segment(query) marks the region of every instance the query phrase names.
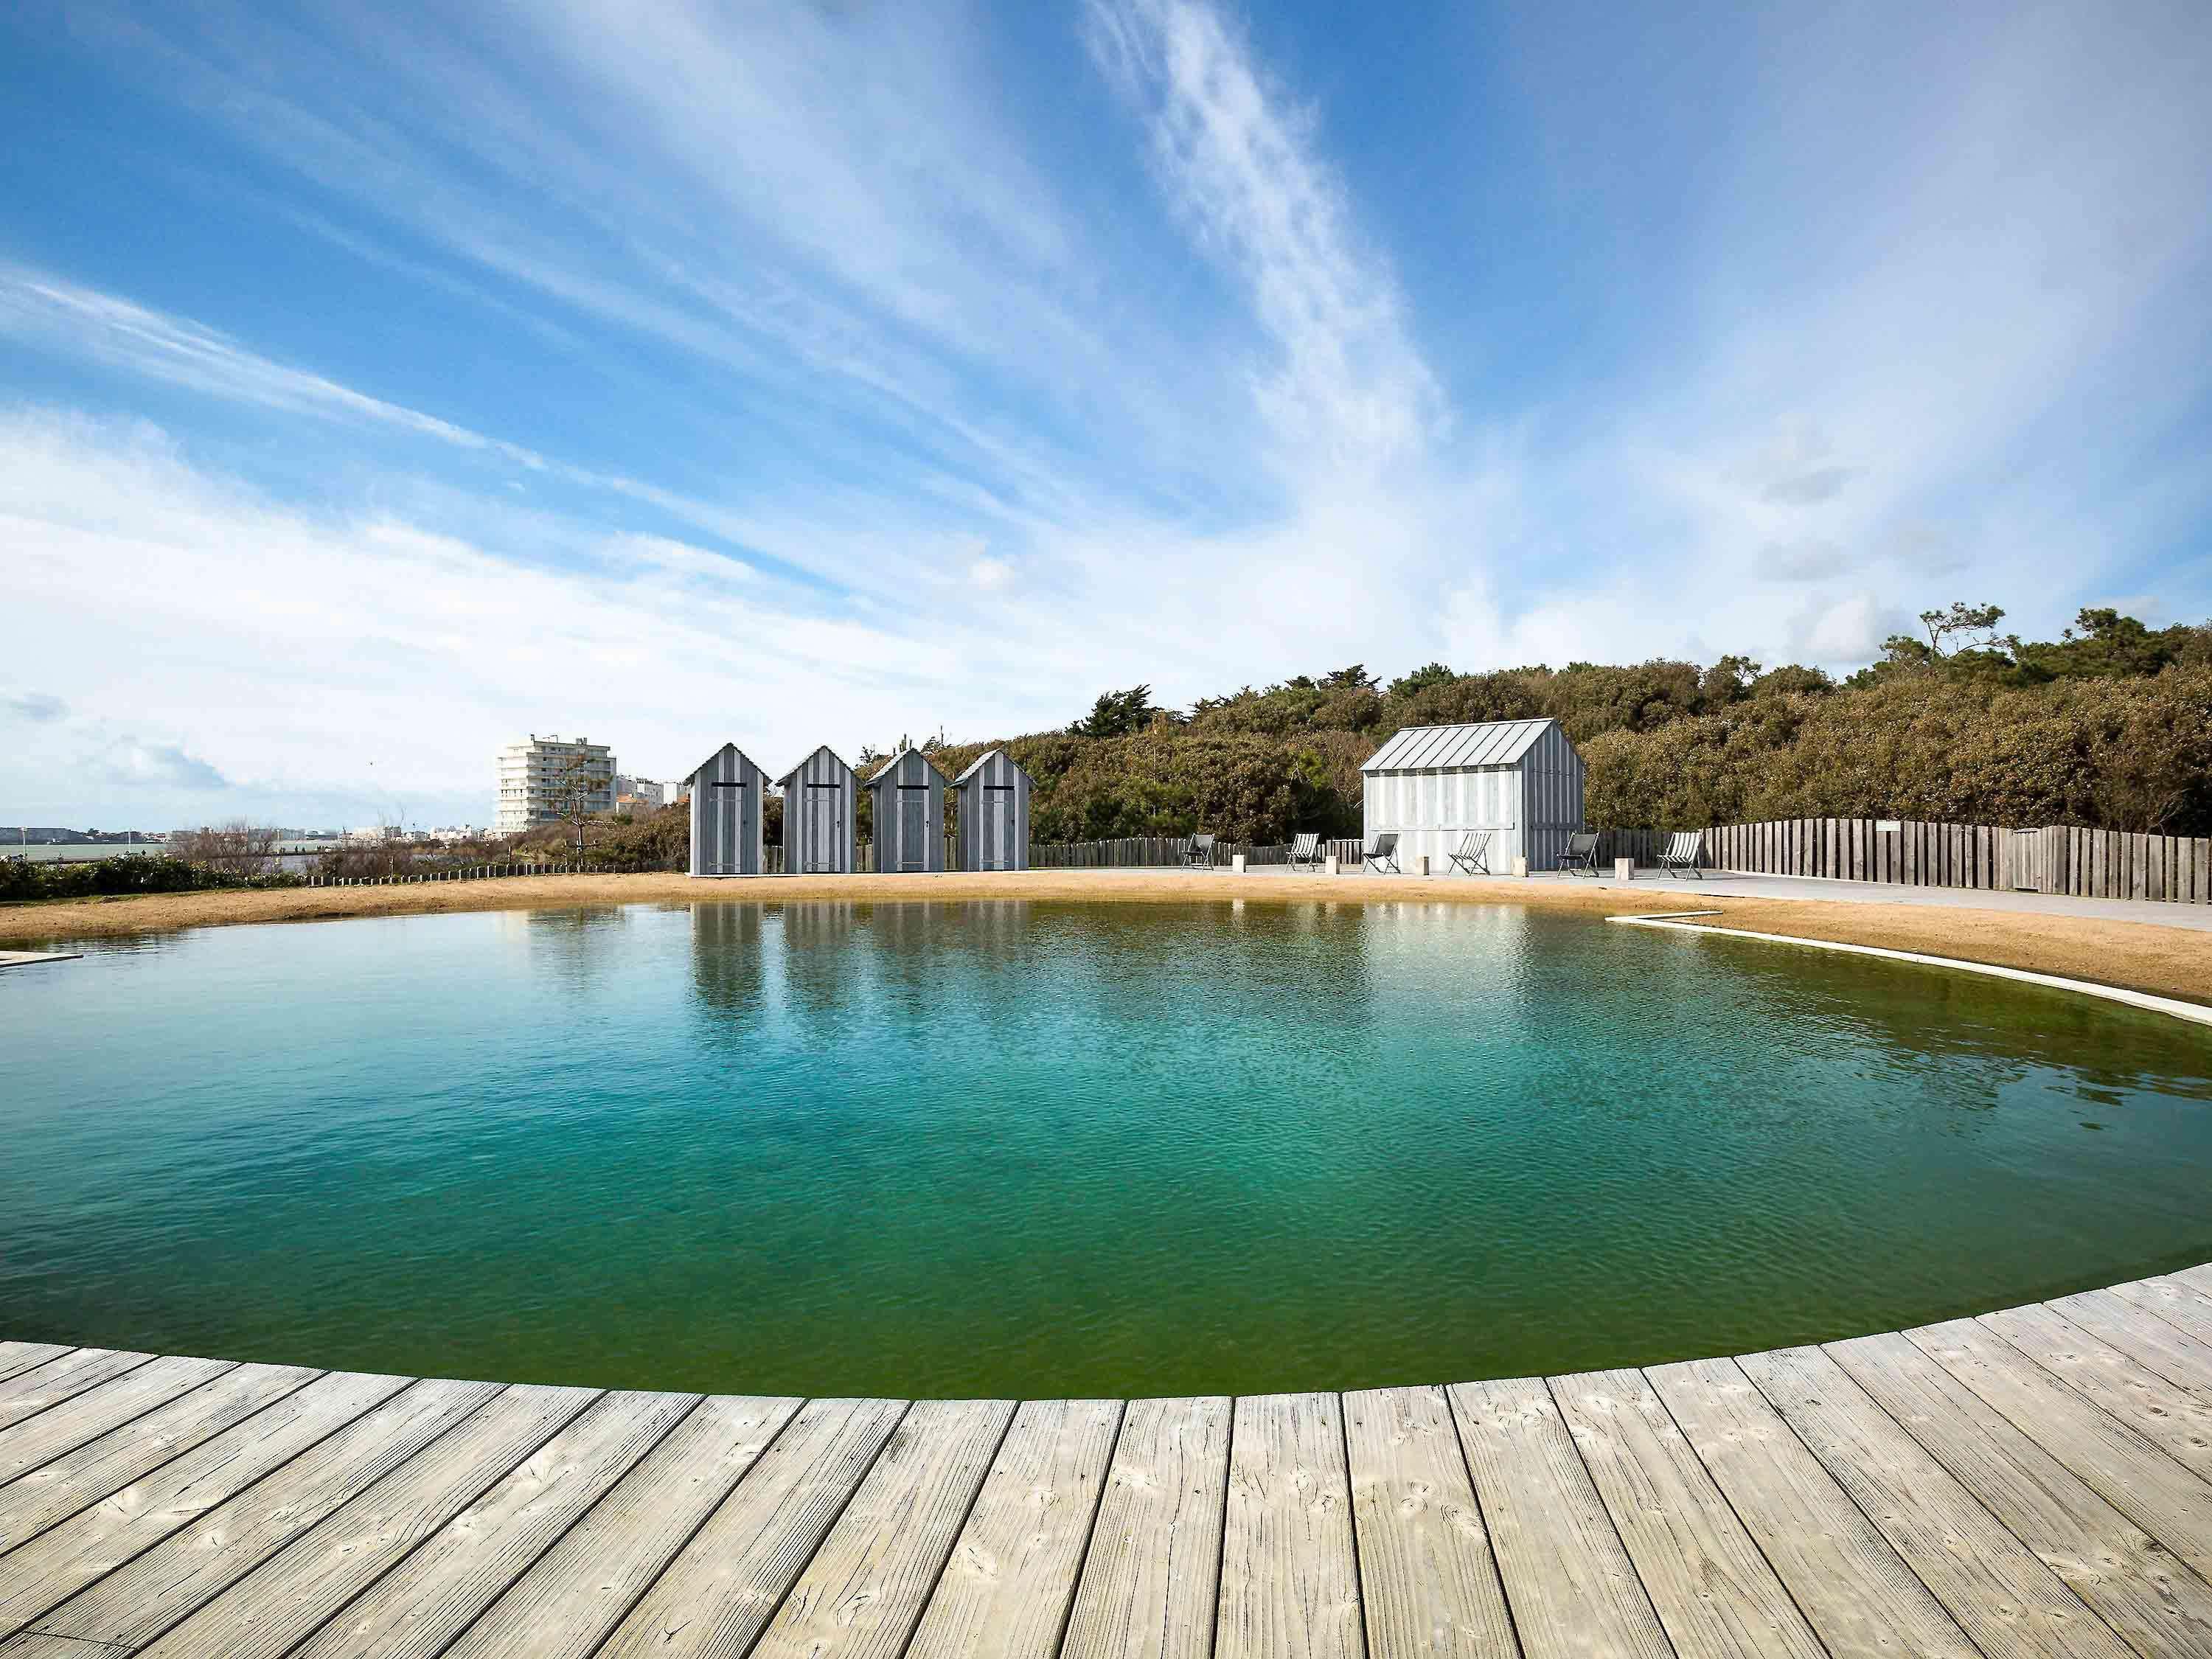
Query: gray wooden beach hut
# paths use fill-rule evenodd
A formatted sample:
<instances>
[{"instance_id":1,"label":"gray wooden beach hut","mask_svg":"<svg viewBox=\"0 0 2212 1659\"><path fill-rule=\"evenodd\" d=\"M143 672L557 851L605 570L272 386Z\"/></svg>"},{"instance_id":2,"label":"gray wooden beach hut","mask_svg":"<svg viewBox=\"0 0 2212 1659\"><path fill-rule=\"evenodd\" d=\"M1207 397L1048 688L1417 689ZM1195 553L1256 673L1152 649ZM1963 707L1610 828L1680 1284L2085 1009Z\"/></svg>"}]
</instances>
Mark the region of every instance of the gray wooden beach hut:
<instances>
[{"instance_id":1,"label":"gray wooden beach hut","mask_svg":"<svg viewBox=\"0 0 2212 1659\"><path fill-rule=\"evenodd\" d=\"M1001 749L993 749L977 758L951 782L958 801L958 823L955 836L962 871L1012 871L1029 868L1030 776Z\"/></svg>"},{"instance_id":2,"label":"gray wooden beach hut","mask_svg":"<svg viewBox=\"0 0 2212 1659\"><path fill-rule=\"evenodd\" d=\"M764 871L764 800L768 781L765 774L734 744L726 744L696 769L688 780L690 799L689 873L694 877L753 876Z\"/></svg>"},{"instance_id":3,"label":"gray wooden beach hut","mask_svg":"<svg viewBox=\"0 0 2212 1659\"><path fill-rule=\"evenodd\" d=\"M1571 834L1583 828L1585 764L1555 719L1405 728L1386 741L1363 766L1364 828L1369 846L1381 832L1397 833L1399 863L1410 872L1425 855L1431 873L1451 873L1450 856L1470 831L1489 830L1488 868L1504 875L1516 856L1526 857L1531 872L1553 869Z\"/></svg>"},{"instance_id":4,"label":"gray wooden beach hut","mask_svg":"<svg viewBox=\"0 0 2212 1659\"><path fill-rule=\"evenodd\" d=\"M854 873L857 868L856 820L859 787L855 773L825 744L811 753L778 781L783 792L785 869L787 873Z\"/></svg>"},{"instance_id":5,"label":"gray wooden beach hut","mask_svg":"<svg viewBox=\"0 0 2212 1659\"><path fill-rule=\"evenodd\" d=\"M872 793L874 867L879 872L944 871L945 866L944 809L945 781L943 775L920 751L906 747L867 780L866 786Z\"/></svg>"}]
</instances>

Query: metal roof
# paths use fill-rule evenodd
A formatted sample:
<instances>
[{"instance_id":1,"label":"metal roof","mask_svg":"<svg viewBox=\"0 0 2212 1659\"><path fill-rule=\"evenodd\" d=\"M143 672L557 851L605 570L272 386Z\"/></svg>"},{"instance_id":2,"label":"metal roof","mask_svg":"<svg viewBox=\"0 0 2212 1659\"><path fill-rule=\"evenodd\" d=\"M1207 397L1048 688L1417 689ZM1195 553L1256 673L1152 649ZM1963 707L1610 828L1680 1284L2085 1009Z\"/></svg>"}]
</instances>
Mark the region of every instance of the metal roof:
<instances>
[{"instance_id":1,"label":"metal roof","mask_svg":"<svg viewBox=\"0 0 2212 1659\"><path fill-rule=\"evenodd\" d=\"M1403 728L1389 738L1362 766L1363 774L1389 771L1431 770L1508 766L1518 762L1556 720L1542 719Z\"/></svg>"}]
</instances>

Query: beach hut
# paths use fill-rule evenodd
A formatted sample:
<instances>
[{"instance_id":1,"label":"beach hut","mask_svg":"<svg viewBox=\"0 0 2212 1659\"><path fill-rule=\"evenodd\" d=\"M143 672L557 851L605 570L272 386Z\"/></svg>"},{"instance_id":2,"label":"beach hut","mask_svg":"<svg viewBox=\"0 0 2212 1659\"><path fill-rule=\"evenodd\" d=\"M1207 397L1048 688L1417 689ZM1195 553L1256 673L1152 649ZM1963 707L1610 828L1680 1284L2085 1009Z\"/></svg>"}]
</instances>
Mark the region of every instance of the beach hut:
<instances>
[{"instance_id":1,"label":"beach hut","mask_svg":"<svg viewBox=\"0 0 2212 1659\"><path fill-rule=\"evenodd\" d=\"M688 781L690 799L689 872L693 877L754 876L764 871L763 825L767 777L747 756L732 744L726 744L691 774Z\"/></svg>"},{"instance_id":2,"label":"beach hut","mask_svg":"<svg viewBox=\"0 0 2212 1659\"><path fill-rule=\"evenodd\" d=\"M1450 855L1472 831L1489 831L1488 865L1494 872L1507 873L1515 857L1525 857L1531 872L1553 869L1571 834L1583 828L1585 764L1555 719L1405 728L1389 738L1363 766L1364 829L1369 846L1380 833L1396 832L1398 863L1410 873L1425 856L1431 874L1450 873Z\"/></svg>"},{"instance_id":3,"label":"beach hut","mask_svg":"<svg viewBox=\"0 0 2212 1659\"><path fill-rule=\"evenodd\" d=\"M907 747L894 757L866 782L873 795L874 868L879 872L943 871L945 867L944 805L945 779L920 751Z\"/></svg>"},{"instance_id":4,"label":"beach hut","mask_svg":"<svg viewBox=\"0 0 2212 1659\"><path fill-rule=\"evenodd\" d=\"M1001 750L993 749L978 758L951 783L959 804L957 835L959 867L963 871L1011 871L1028 868L1031 781L1028 773Z\"/></svg>"},{"instance_id":5,"label":"beach hut","mask_svg":"<svg viewBox=\"0 0 2212 1659\"><path fill-rule=\"evenodd\" d=\"M856 842L857 781L854 772L827 745L818 748L777 781L784 793L784 845L786 873L854 873L857 868Z\"/></svg>"}]
</instances>

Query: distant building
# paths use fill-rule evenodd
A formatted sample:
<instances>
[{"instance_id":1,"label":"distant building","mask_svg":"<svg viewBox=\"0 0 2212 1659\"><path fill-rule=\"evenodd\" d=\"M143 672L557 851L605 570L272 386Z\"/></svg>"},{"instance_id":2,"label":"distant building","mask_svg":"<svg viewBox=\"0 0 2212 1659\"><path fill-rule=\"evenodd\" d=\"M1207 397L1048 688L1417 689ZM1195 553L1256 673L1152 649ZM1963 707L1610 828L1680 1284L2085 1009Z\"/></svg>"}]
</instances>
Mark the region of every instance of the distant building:
<instances>
[{"instance_id":1,"label":"distant building","mask_svg":"<svg viewBox=\"0 0 2212 1659\"><path fill-rule=\"evenodd\" d=\"M586 811L611 812L615 803L615 760L609 745L591 744L582 737L568 741L555 734L541 738L533 733L528 739L508 744L498 756L498 788L495 828L501 834L515 834L562 817L572 794L580 792Z\"/></svg>"},{"instance_id":2,"label":"distant building","mask_svg":"<svg viewBox=\"0 0 2212 1659\"><path fill-rule=\"evenodd\" d=\"M665 804L666 799L663 785L656 781L619 775L614 781L617 806L624 805L659 807Z\"/></svg>"}]
</instances>

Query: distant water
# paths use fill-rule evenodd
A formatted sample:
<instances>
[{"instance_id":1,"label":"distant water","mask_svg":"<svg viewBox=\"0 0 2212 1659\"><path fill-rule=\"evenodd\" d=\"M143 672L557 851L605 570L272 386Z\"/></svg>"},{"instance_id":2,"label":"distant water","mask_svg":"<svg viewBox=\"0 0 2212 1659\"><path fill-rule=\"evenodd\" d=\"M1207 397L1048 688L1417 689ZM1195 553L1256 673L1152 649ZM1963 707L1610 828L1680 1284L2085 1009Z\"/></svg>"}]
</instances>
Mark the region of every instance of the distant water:
<instances>
[{"instance_id":1,"label":"distant water","mask_svg":"<svg viewBox=\"0 0 2212 1659\"><path fill-rule=\"evenodd\" d=\"M2212 1259L2212 1033L2064 994L1904 965L1481 907L1079 904L740 905L476 914L216 930L131 944L93 943L84 961L0 976L0 1334L414 1373L729 1390L1037 1395L1350 1387L1647 1362L1893 1328Z\"/></svg>"},{"instance_id":2,"label":"distant water","mask_svg":"<svg viewBox=\"0 0 2212 1659\"><path fill-rule=\"evenodd\" d=\"M31 862L83 861L109 859L128 855L170 856L179 849L172 843L144 842L43 843L19 844L7 839L5 830L0 830L0 860L21 859ZM299 872L313 867L325 853L346 849L346 842L283 842L276 857L281 869Z\"/></svg>"},{"instance_id":3,"label":"distant water","mask_svg":"<svg viewBox=\"0 0 2212 1659\"><path fill-rule=\"evenodd\" d=\"M167 843L125 842L44 844L40 843L17 844L0 831L0 859L21 859L30 862L72 861L112 858L131 854L164 855L172 850Z\"/></svg>"}]
</instances>

